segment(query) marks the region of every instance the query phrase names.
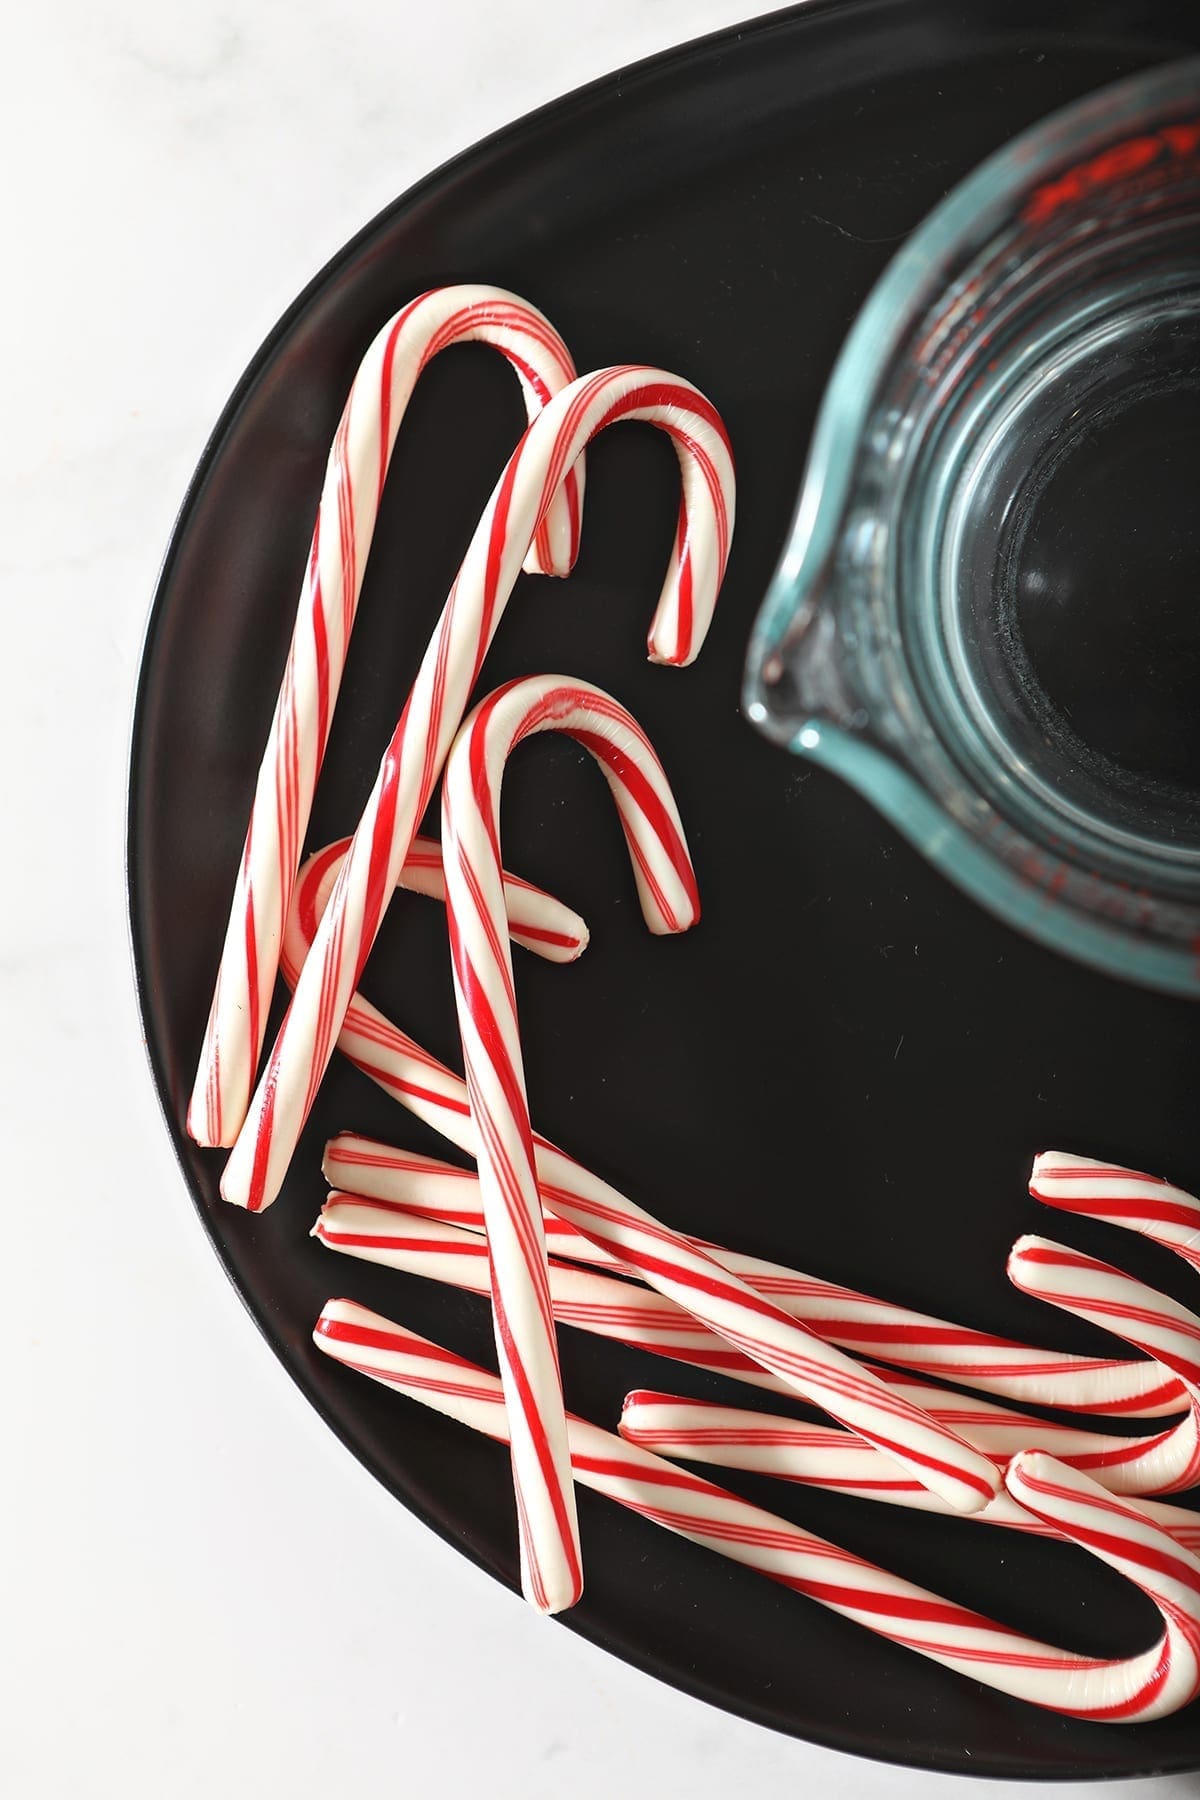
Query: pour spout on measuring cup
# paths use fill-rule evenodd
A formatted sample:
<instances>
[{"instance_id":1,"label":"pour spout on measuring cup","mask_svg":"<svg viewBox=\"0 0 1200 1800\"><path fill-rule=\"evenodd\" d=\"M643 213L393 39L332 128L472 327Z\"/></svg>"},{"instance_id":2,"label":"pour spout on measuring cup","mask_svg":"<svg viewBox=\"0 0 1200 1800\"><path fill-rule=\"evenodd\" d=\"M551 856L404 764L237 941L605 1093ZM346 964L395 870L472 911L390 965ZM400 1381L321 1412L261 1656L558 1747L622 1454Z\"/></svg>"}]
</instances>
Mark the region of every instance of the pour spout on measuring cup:
<instances>
[{"instance_id":1,"label":"pour spout on measuring cup","mask_svg":"<svg viewBox=\"0 0 1200 1800\"><path fill-rule=\"evenodd\" d=\"M818 730L823 723L858 732L867 727L868 716L848 674L852 654L839 619L832 569L828 568L803 584L804 592L797 606L793 587L794 615L774 646L765 645L762 657L751 661L752 676L747 685L747 713L753 723L774 741L801 749L798 739L805 730Z\"/></svg>"}]
</instances>

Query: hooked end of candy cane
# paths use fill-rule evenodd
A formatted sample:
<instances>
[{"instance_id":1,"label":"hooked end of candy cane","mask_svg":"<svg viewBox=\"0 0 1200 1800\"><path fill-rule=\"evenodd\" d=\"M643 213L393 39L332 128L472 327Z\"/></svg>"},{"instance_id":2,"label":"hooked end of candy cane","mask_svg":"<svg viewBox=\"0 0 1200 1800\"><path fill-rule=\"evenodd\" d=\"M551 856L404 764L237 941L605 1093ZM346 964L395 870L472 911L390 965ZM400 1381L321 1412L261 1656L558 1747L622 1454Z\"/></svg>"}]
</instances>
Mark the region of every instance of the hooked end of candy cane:
<instances>
[{"instance_id":1,"label":"hooked end of candy cane","mask_svg":"<svg viewBox=\"0 0 1200 1800\"><path fill-rule=\"evenodd\" d=\"M547 931L532 931L510 922L510 936L512 941L544 960L558 964L571 964L580 958L590 943L590 929L579 915L571 913L565 907L560 910L570 922L569 929L558 933Z\"/></svg>"},{"instance_id":2,"label":"hooked end of candy cane","mask_svg":"<svg viewBox=\"0 0 1200 1800\"><path fill-rule=\"evenodd\" d=\"M1015 1240L1010 1250L1006 1264L1006 1272L1010 1280L1019 1287L1023 1286L1027 1273L1035 1264L1036 1253L1049 1245L1049 1241L1035 1234L1023 1234Z\"/></svg>"},{"instance_id":3,"label":"hooked end of candy cane","mask_svg":"<svg viewBox=\"0 0 1200 1800\"><path fill-rule=\"evenodd\" d=\"M1061 1517L1061 1509L1048 1505L1046 1489L1061 1485L1083 1493L1097 1485L1049 1452L1031 1447L1014 1453L1005 1467L1003 1477L1005 1489L1013 1499L1047 1522L1058 1523Z\"/></svg>"},{"instance_id":4,"label":"hooked end of candy cane","mask_svg":"<svg viewBox=\"0 0 1200 1800\"><path fill-rule=\"evenodd\" d=\"M1035 1154L1029 1182L1029 1191L1034 1198L1050 1201L1062 1194L1067 1181L1079 1182L1093 1175L1098 1176L1113 1172L1112 1165L1093 1159L1059 1151L1052 1150Z\"/></svg>"},{"instance_id":5,"label":"hooked end of candy cane","mask_svg":"<svg viewBox=\"0 0 1200 1800\"><path fill-rule=\"evenodd\" d=\"M1003 1478L1006 1492L1020 1507L1063 1534L1098 1550L1103 1560L1112 1561L1097 1544L1078 1539L1080 1526L1095 1525L1097 1512L1106 1515L1106 1529L1115 1546L1117 1533L1122 1533L1122 1521L1162 1540L1163 1536L1133 1498L1112 1491L1088 1473L1060 1459L1050 1451L1031 1447L1016 1452L1006 1465ZM1171 1544L1172 1556L1178 1546Z\"/></svg>"},{"instance_id":6,"label":"hooked end of candy cane","mask_svg":"<svg viewBox=\"0 0 1200 1800\"><path fill-rule=\"evenodd\" d=\"M1006 1271L1009 1280L1019 1291L1035 1298L1054 1298L1062 1290L1064 1273L1072 1287L1077 1279L1077 1272L1086 1263L1090 1269L1102 1272L1105 1266L1083 1257L1059 1243L1035 1234L1025 1234L1015 1241L1007 1258Z\"/></svg>"},{"instance_id":7,"label":"hooked end of candy cane","mask_svg":"<svg viewBox=\"0 0 1200 1800\"><path fill-rule=\"evenodd\" d=\"M627 1392L623 1400L617 1426L618 1434L627 1441L636 1445L653 1439L654 1433L645 1431L644 1409L650 1408L677 1405L671 1396L651 1390L636 1389Z\"/></svg>"},{"instance_id":8,"label":"hooked end of candy cane","mask_svg":"<svg viewBox=\"0 0 1200 1800\"><path fill-rule=\"evenodd\" d=\"M525 574L564 578L571 574L578 556L584 481L584 460L582 456L561 483L539 525L522 565Z\"/></svg>"}]
</instances>

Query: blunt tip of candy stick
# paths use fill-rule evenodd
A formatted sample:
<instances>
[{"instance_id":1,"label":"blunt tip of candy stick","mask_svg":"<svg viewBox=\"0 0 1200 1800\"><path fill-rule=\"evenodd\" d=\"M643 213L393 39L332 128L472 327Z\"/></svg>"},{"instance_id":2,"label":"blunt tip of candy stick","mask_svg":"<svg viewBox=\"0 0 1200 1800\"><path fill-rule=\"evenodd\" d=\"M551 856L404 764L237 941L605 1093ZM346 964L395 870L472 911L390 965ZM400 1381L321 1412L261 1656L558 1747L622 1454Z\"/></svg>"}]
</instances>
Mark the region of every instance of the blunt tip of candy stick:
<instances>
[{"instance_id":1,"label":"blunt tip of candy stick","mask_svg":"<svg viewBox=\"0 0 1200 1800\"><path fill-rule=\"evenodd\" d=\"M667 917L655 911L646 918L647 930L656 937L679 936L687 933L697 926L701 918L701 907L698 899L688 896L680 910Z\"/></svg>"},{"instance_id":2,"label":"blunt tip of candy stick","mask_svg":"<svg viewBox=\"0 0 1200 1800\"><path fill-rule=\"evenodd\" d=\"M344 1131L336 1134L327 1140L322 1154L321 1173L332 1186L336 1185L336 1178L331 1172L330 1164L339 1154L345 1145L355 1139L356 1134Z\"/></svg>"},{"instance_id":3,"label":"blunt tip of candy stick","mask_svg":"<svg viewBox=\"0 0 1200 1800\"><path fill-rule=\"evenodd\" d=\"M1031 1249L1041 1244L1045 1241L1035 1234L1022 1234L1013 1243L1009 1252L1006 1266L1009 1273L1024 1260Z\"/></svg>"},{"instance_id":4,"label":"blunt tip of candy stick","mask_svg":"<svg viewBox=\"0 0 1200 1800\"><path fill-rule=\"evenodd\" d=\"M546 933L538 935L520 927L510 926L510 935L513 941L547 961L562 965L572 964L581 957L590 944L590 928L575 914L570 930L553 935Z\"/></svg>"},{"instance_id":5,"label":"blunt tip of candy stick","mask_svg":"<svg viewBox=\"0 0 1200 1800\"><path fill-rule=\"evenodd\" d=\"M326 1340L336 1337L339 1326L371 1318L370 1312L358 1303L346 1298L334 1297L326 1301L313 1328L313 1340L322 1350L327 1348Z\"/></svg>"},{"instance_id":6,"label":"blunt tip of candy stick","mask_svg":"<svg viewBox=\"0 0 1200 1800\"><path fill-rule=\"evenodd\" d=\"M1065 1467L1052 1453L1030 1446L1017 1452L1008 1460L1004 1470L1004 1485L1010 1493L1031 1483L1041 1484L1057 1473L1066 1472Z\"/></svg>"},{"instance_id":7,"label":"blunt tip of candy stick","mask_svg":"<svg viewBox=\"0 0 1200 1800\"><path fill-rule=\"evenodd\" d=\"M274 1201L278 1194L262 1183L252 1182L247 1187L241 1184L235 1172L234 1156L230 1157L222 1174L219 1189L221 1197L226 1203L239 1207L251 1214L263 1213Z\"/></svg>"},{"instance_id":8,"label":"blunt tip of candy stick","mask_svg":"<svg viewBox=\"0 0 1200 1800\"><path fill-rule=\"evenodd\" d=\"M1041 1282L1036 1272L1040 1265L1060 1263L1064 1253L1061 1245L1035 1234L1024 1234L1013 1243L1007 1259L1006 1273L1010 1281L1021 1291L1030 1291L1031 1286L1040 1288Z\"/></svg>"},{"instance_id":9,"label":"blunt tip of candy stick","mask_svg":"<svg viewBox=\"0 0 1200 1800\"><path fill-rule=\"evenodd\" d=\"M1039 1182L1059 1177L1066 1171L1102 1171L1110 1169L1110 1165L1090 1158L1056 1150L1048 1150L1035 1154L1029 1181L1030 1192L1037 1198Z\"/></svg>"},{"instance_id":10,"label":"blunt tip of candy stick","mask_svg":"<svg viewBox=\"0 0 1200 1800\"><path fill-rule=\"evenodd\" d=\"M230 1148L234 1139L237 1129L214 1127L210 1119L207 1104L203 1103L195 1092L190 1098L185 1118L185 1126L188 1136L201 1148Z\"/></svg>"},{"instance_id":11,"label":"blunt tip of candy stick","mask_svg":"<svg viewBox=\"0 0 1200 1800\"><path fill-rule=\"evenodd\" d=\"M688 667L695 661L699 651L698 645L682 650L677 644L669 649L658 644L652 634L647 642L647 654L649 662L654 665L663 667L680 668Z\"/></svg>"}]
</instances>

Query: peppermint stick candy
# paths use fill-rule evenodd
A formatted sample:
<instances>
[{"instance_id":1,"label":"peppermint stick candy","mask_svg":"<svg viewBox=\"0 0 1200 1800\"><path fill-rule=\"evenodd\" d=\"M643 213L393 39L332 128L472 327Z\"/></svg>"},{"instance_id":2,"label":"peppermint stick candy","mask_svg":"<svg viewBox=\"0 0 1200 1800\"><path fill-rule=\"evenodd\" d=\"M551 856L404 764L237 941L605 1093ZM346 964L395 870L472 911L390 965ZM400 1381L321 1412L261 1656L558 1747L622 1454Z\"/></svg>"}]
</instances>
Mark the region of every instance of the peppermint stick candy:
<instances>
[{"instance_id":1,"label":"peppermint stick candy","mask_svg":"<svg viewBox=\"0 0 1200 1800\"><path fill-rule=\"evenodd\" d=\"M634 1390L624 1400L619 1429L623 1438L661 1455L770 1476L881 1503L943 1514L950 1510L895 1462L848 1433L826 1425L652 1391ZM1084 1471L1112 1492L1103 1463L1106 1456L1119 1456L1131 1441L1008 1411L914 1382L905 1387L911 1398L1005 1466L1012 1456L1032 1445ZM1139 1496L1139 1509L1189 1551L1200 1552L1200 1513ZM1049 1528L1003 1493L973 1517L980 1522L1045 1535Z\"/></svg>"},{"instance_id":2,"label":"peppermint stick candy","mask_svg":"<svg viewBox=\"0 0 1200 1800\"><path fill-rule=\"evenodd\" d=\"M644 919L654 934L685 932L700 915L695 877L671 789L654 750L632 717L613 698L587 683L543 675L507 684L485 699L464 724L446 763L442 802L444 876L457 1012L471 1112L477 1141L497 1349L509 1422L519 1521L523 1591L539 1611L555 1612L575 1604L583 1590L580 1550L548 1270L505 913L499 841L501 787L506 760L522 740L550 729L568 735L592 754L608 782L628 845Z\"/></svg>"},{"instance_id":3,"label":"peppermint stick candy","mask_svg":"<svg viewBox=\"0 0 1200 1800\"><path fill-rule=\"evenodd\" d=\"M1080 1473L1036 1451L1014 1457L1006 1478L1012 1497L1045 1524L1115 1568L1147 1594L1162 1616L1162 1635L1150 1650L1125 1659L1090 1658L1036 1641L891 1573L585 1421L571 1417L568 1424L574 1479L664 1527L769 1576L884 1637L1007 1694L1087 1720L1132 1723L1162 1717L1184 1705L1200 1690L1200 1563L1130 1504L1117 1501ZM318 1349L354 1369L502 1443L509 1430L498 1378L348 1300L331 1300L313 1331Z\"/></svg>"},{"instance_id":4,"label":"peppermint stick candy","mask_svg":"<svg viewBox=\"0 0 1200 1800\"><path fill-rule=\"evenodd\" d=\"M1031 1347L906 1309L755 1257L690 1239L724 1267L788 1313L846 1350L1027 1403L1063 1406L1075 1411L1151 1416L1180 1410L1188 1402L1180 1381L1154 1362L1079 1356ZM333 1187L480 1234L485 1228L475 1173L350 1133L342 1133L327 1142L323 1169ZM338 1045L350 1060L409 1108L465 1150L473 1143L462 1122L465 1097L462 1081L405 1036L362 997L356 996ZM601 1184L541 1138L534 1139L544 1205L548 1187L585 1203ZM545 1219L548 1247L558 1257L628 1273L620 1258L547 1210ZM333 878L328 866L320 872L314 862L301 878L300 888L319 912L322 886ZM758 1384L783 1391L786 1385L763 1375Z\"/></svg>"},{"instance_id":5,"label":"peppermint stick candy","mask_svg":"<svg viewBox=\"0 0 1200 1800\"><path fill-rule=\"evenodd\" d=\"M369 551L396 436L416 381L433 356L450 345L479 340L499 350L519 377L529 419L576 376L564 343L539 311L505 290L475 285L437 289L410 302L378 333L358 369L331 450L284 674L260 770L188 1115L188 1132L203 1145L231 1145L244 1120L278 966L279 947L337 698ZM566 575L577 550L583 471L579 463L554 498L526 562L531 572Z\"/></svg>"},{"instance_id":6,"label":"peppermint stick candy","mask_svg":"<svg viewBox=\"0 0 1200 1800\"><path fill-rule=\"evenodd\" d=\"M274 1201L333 1050L402 864L450 747L520 568L553 496L593 435L616 420L644 420L665 429L675 444L683 480L682 504L665 584L649 631L651 659L682 666L695 658L707 630L728 557L734 502L733 466L723 425L711 404L688 383L655 369L621 366L580 379L550 402L522 438L480 520L383 761L338 880L222 1180L224 1198L256 1212Z\"/></svg>"}]
</instances>

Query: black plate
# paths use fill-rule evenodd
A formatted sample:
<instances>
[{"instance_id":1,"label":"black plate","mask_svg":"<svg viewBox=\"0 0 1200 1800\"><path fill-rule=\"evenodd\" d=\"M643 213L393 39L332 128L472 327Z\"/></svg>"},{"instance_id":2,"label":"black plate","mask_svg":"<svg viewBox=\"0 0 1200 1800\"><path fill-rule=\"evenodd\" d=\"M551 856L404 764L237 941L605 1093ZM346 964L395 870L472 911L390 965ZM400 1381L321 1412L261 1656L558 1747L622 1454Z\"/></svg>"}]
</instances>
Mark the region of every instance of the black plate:
<instances>
[{"instance_id":1,"label":"black plate","mask_svg":"<svg viewBox=\"0 0 1200 1800\"><path fill-rule=\"evenodd\" d=\"M948 889L852 793L760 741L737 713L742 659L751 620L785 534L817 403L843 333L893 248L960 176L1015 131L1082 92L1200 44L1200 11L1168 0L960 6L859 1L805 7L681 50L569 97L456 160L382 214L319 276L271 335L229 404L189 491L160 582L141 671L131 773L129 877L135 951L149 1053L176 1148L207 1231L270 1344L332 1427L403 1502L501 1580L515 1581L514 1524L501 1451L321 1359L307 1335L325 1297L344 1291L472 1355L491 1354L483 1305L325 1253L306 1236L322 1196L318 1147L340 1126L438 1150L435 1139L345 1065L330 1075L281 1201L255 1219L216 1199L221 1156L189 1144L181 1126L252 787L297 595L328 443L360 353L387 314L426 286L470 278L512 286L546 308L584 369L620 360L653 361L694 378L724 411L740 462L739 524L727 589L701 663L684 674L648 668L639 649L669 544L676 478L666 441L647 429L609 433L592 455L582 557L569 585L523 580L488 664L486 682L550 668L610 686L645 723L675 779L706 899L702 929L676 943L643 934L604 789L562 739L524 749L506 797L509 864L583 907L594 943L576 969L519 968L531 1092L540 1126L680 1226L999 1330L1082 1348L1084 1333L1010 1291L1002 1270L1014 1234L1047 1223L1023 1192L1031 1152L1050 1144L1161 1166L1183 1183L1200 1181L1193 1130L1196 1011L1098 978L1022 941ZM975 1774L1093 1777L1200 1765L1197 1709L1143 1729L1084 1727L1002 1699L585 1494L588 1594L569 1625L664 1679L753 1719L845 1750ZM401 434L311 835L315 845L350 828L473 522L521 424L513 380L488 351L446 354L424 379ZM934 1586L1078 1647L1117 1652L1150 1641L1148 1605L1062 1548L747 1480L746 1492ZM434 1050L456 1056L444 930L436 907L409 899L396 905L367 988ZM681 1370L563 1334L571 1402L611 1425L626 1387L640 1381L704 1391ZM1163 1254L1080 1224L1070 1235L1163 1281L1179 1281Z\"/></svg>"}]
</instances>

